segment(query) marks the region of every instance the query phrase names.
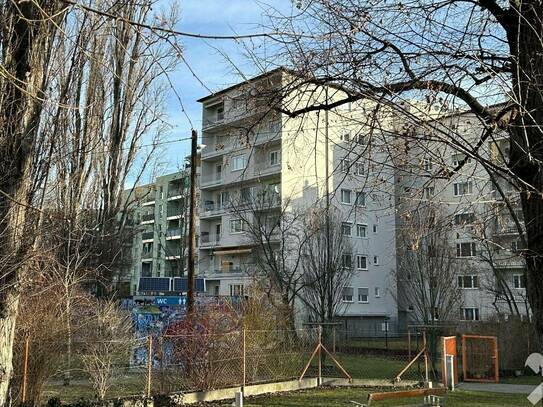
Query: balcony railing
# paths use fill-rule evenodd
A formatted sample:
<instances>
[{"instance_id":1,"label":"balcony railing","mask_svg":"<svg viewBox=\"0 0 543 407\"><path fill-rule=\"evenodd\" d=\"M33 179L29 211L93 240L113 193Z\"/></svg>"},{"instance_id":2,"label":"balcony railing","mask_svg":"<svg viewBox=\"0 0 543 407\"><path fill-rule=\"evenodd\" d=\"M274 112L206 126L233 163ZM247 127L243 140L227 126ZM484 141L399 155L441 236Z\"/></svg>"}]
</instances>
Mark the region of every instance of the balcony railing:
<instances>
[{"instance_id":1,"label":"balcony railing","mask_svg":"<svg viewBox=\"0 0 543 407\"><path fill-rule=\"evenodd\" d=\"M213 212L222 211L227 209L231 206L228 202L222 203L216 203L212 201L205 201L202 206L202 211L205 212Z\"/></svg>"},{"instance_id":2,"label":"balcony railing","mask_svg":"<svg viewBox=\"0 0 543 407\"><path fill-rule=\"evenodd\" d=\"M168 229L166 232L166 237L180 236L182 231L181 228L174 228L172 229Z\"/></svg>"},{"instance_id":3,"label":"balcony railing","mask_svg":"<svg viewBox=\"0 0 543 407\"><path fill-rule=\"evenodd\" d=\"M169 198L179 196L183 196L187 194L187 189L185 188L180 187L178 188L172 188L168 189L167 197Z\"/></svg>"},{"instance_id":4,"label":"balcony railing","mask_svg":"<svg viewBox=\"0 0 543 407\"><path fill-rule=\"evenodd\" d=\"M214 245L219 243L221 239L221 234L216 234L212 235L206 234L202 234L200 238L200 243L203 247L204 246Z\"/></svg>"},{"instance_id":5,"label":"balcony railing","mask_svg":"<svg viewBox=\"0 0 543 407\"><path fill-rule=\"evenodd\" d=\"M218 185L222 183L222 174L216 173L212 174L210 174L202 176L200 181L200 185L203 186L213 185L217 184Z\"/></svg>"},{"instance_id":6,"label":"balcony railing","mask_svg":"<svg viewBox=\"0 0 543 407\"><path fill-rule=\"evenodd\" d=\"M518 234L519 232L517 226L513 225L505 225L501 226L497 226L495 232L497 234L509 235L510 234Z\"/></svg>"},{"instance_id":7,"label":"balcony railing","mask_svg":"<svg viewBox=\"0 0 543 407\"><path fill-rule=\"evenodd\" d=\"M142 240L150 240L154 239L154 232L152 231L148 232L143 232L142 235Z\"/></svg>"},{"instance_id":8,"label":"balcony railing","mask_svg":"<svg viewBox=\"0 0 543 407\"><path fill-rule=\"evenodd\" d=\"M154 220L154 214L143 214L141 217L141 222L155 221Z\"/></svg>"},{"instance_id":9,"label":"balcony railing","mask_svg":"<svg viewBox=\"0 0 543 407\"><path fill-rule=\"evenodd\" d=\"M278 173L281 171L281 165L279 164L277 165L256 165L254 168L254 175L260 176L273 174Z\"/></svg>"},{"instance_id":10,"label":"balcony railing","mask_svg":"<svg viewBox=\"0 0 543 407\"><path fill-rule=\"evenodd\" d=\"M151 258L153 257L153 253L152 250L143 250L141 256L143 258Z\"/></svg>"},{"instance_id":11,"label":"balcony railing","mask_svg":"<svg viewBox=\"0 0 543 407\"><path fill-rule=\"evenodd\" d=\"M179 216L183 215L183 207L168 207L167 210L167 217Z\"/></svg>"}]
</instances>

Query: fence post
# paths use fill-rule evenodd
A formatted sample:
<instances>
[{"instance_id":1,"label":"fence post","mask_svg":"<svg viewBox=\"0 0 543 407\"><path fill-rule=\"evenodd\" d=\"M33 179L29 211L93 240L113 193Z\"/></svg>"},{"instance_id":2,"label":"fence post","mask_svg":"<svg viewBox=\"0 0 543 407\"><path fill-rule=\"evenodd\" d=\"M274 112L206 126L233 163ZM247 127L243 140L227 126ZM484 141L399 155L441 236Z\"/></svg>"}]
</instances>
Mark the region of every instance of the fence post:
<instances>
[{"instance_id":1,"label":"fence post","mask_svg":"<svg viewBox=\"0 0 543 407\"><path fill-rule=\"evenodd\" d=\"M243 348L242 346L243 352L242 360L243 366L242 370L243 372L243 387L245 387L246 383L246 330L247 329L243 328L242 334Z\"/></svg>"},{"instance_id":2,"label":"fence post","mask_svg":"<svg viewBox=\"0 0 543 407\"><path fill-rule=\"evenodd\" d=\"M425 379L426 385L429 381L428 366L428 353L427 344L426 331L424 328L423 333L423 341L424 355L425 375Z\"/></svg>"},{"instance_id":3,"label":"fence post","mask_svg":"<svg viewBox=\"0 0 543 407\"><path fill-rule=\"evenodd\" d=\"M22 394L22 403L26 403L26 395L27 379L28 367L29 345L29 337L27 336L25 340L24 351L24 358L23 373Z\"/></svg>"},{"instance_id":4,"label":"fence post","mask_svg":"<svg viewBox=\"0 0 543 407\"><path fill-rule=\"evenodd\" d=\"M322 383L322 350L321 352L322 346L322 325L318 325L318 343L319 341L318 350L318 385L319 387Z\"/></svg>"},{"instance_id":5,"label":"fence post","mask_svg":"<svg viewBox=\"0 0 543 407\"><path fill-rule=\"evenodd\" d=\"M151 387L152 377L151 379L152 371L152 348L153 342L152 335L148 335L148 354L147 361L148 365L147 380L147 397L149 398L151 394Z\"/></svg>"},{"instance_id":6,"label":"fence post","mask_svg":"<svg viewBox=\"0 0 543 407\"><path fill-rule=\"evenodd\" d=\"M334 324L333 329L333 343L332 350L334 354L336 351L336 327Z\"/></svg>"},{"instance_id":7,"label":"fence post","mask_svg":"<svg viewBox=\"0 0 543 407\"><path fill-rule=\"evenodd\" d=\"M407 331L408 347L408 356L409 362L411 359L411 332L409 327Z\"/></svg>"}]
</instances>

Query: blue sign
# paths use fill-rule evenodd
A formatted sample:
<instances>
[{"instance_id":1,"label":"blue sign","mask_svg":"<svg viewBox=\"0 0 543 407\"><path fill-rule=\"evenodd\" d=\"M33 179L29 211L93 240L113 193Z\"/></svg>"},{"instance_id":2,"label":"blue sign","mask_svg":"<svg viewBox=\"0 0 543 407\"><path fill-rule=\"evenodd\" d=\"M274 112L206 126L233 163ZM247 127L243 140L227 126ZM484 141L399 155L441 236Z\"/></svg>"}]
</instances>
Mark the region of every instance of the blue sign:
<instances>
[{"instance_id":1,"label":"blue sign","mask_svg":"<svg viewBox=\"0 0 543 407\"><path fill-rule=\"evenodd\" d=\"M162 296L154 298L154 303L159 306L182 306L182 307L186 306L187 299L186 296Z\"/></svg>"}]
</instances>

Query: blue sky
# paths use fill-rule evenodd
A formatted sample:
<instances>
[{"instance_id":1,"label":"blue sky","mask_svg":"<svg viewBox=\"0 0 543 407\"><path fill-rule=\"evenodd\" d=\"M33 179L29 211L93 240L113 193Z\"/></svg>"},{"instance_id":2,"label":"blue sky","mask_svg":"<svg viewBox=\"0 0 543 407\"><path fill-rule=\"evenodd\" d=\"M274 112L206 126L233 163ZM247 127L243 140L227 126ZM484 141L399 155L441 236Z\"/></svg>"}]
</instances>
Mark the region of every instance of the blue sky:
<instances>
[{"instance_id":1,"label":"blue sky","mask_svg":"<svg viewBox=\"0 0 543 407\"><path fill-rule=\"evenodd\" d=\"M181 64L178 70L170 77L194 126L201 133L201 113L200 104L195 101L208 94L206 87L215 91L241 80L231 65L215 48L219 48L223 52L247 75L252 75L257 71L243 53L242 47L234 41L215 41L183 38L184 58L205 86L199 82L185 65ZM263 2L252 0L171 0L179 4L181 21L175 28L180 31L204 34L226 35L262 32L260 25L265 19L263 12L267 5ZM164 173L176 171L183 164L183 158L190 152L190 140L168 144L160 154L159 161L163 164L159 172ZM190 136L191 124L182 112L180 104L172 92L168 99L167 112L170 120L174 127L166 139L173 140ZM291 0L268 0L276 8L280 8L283 13L290 14Z\"/></svg>"}]
</instances>

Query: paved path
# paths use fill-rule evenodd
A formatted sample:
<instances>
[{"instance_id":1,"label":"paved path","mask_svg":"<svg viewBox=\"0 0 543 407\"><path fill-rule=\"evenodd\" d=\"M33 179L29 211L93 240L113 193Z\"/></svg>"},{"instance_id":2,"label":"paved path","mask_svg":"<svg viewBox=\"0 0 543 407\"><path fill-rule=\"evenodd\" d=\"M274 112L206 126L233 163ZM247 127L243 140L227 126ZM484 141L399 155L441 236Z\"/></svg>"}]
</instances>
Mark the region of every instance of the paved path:
<instances>
[{"instance_id":1,"label":"paved path","mask_svg":"<svg viewBox=\"0 0 543 407\"><path fill-rule=\"evenodd\" d=\"M457 387L463 390L470 391L492 392L497 393L520 394L529 394L538 386L532 385L513 384L491 383L486 383L464 382L458 384Z\"/></svg>"}]
</instances>

